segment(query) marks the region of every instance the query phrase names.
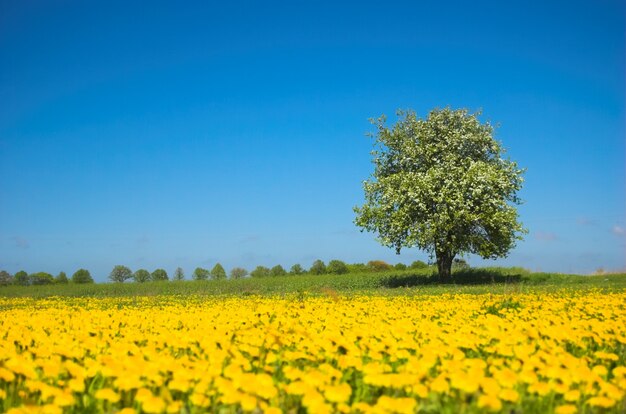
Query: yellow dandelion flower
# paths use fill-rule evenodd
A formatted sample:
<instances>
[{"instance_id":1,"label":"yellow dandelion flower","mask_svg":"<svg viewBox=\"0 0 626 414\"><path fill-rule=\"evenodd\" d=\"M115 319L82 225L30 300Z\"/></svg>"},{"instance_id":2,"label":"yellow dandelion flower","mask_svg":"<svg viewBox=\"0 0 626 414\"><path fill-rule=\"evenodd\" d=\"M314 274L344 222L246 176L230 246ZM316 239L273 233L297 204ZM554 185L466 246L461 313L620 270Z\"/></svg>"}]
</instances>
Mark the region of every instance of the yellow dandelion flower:
<instances>
[{"instance_id":1,"label":"yellow dandelion flower","mask_svg":"<svg viewBox=\"0 0 626 414\"><path fill-rule=\"evenodd\" d=\"M574 414L578 411L576 406L574 405L569 404L567 405L563 405L556 407L555 412L555 414Z\"/></svg>"},{"instance_id":2,"label":"yellow dandelion flower","mask_svg":"<svg viewBox=\"0 0 626 414\"><path fill-rule=\"evenodd\" d=\"M156 396L152 396L144 399L141 406L142 410L147 413L161 413L166 409L166 405L165 401L161 398Z\"/></svg>"},{"instance_id":3,"label":"yellow dandelion flower","mask_svg":"<svg viewBox=\"0 0 626 414\"><path fill-rule=\"evenodd\" d=\"M502 403L498 397L491 395L481 395L478 400L478 407L486 409L490 411L500 411L502 407Z\"/></svg>"},{"instance_id":4,"label":"yellow dandelion flower","mask_svg":"<svg viewBox=\"0 0 626 414\"><path fill-rule=\"evenodd\" d=\"M54 404L55 404L61 407L65 407L69 406L74 405L75 401L74 397L71 392L70 390L63 392L57 394L54 399Z\"/></svg>"},{"instance_id":5,"label":"yellow dandelion flower","mask_svg":"<svg viewBox=\"0 0 626 414\"><path fill-rule=\"evenodd\" d=\"M324 390L324 394L327 400L336 403L340 403L348 401L352 393L351 387L347 383L343 383L333 386L329 386Z\"/></svg>"},{"instance_id":6,"label":"yellow dandelion flower","mask_svg":"<svg viewBox=\"0 0 626 414\"><path fill-rule=\"evenodd\" d=\"M498 396L501 400L513 403L517 402L519 399L519 394L517 391L510 389L502 389L498 395Z\"/></svg>"},{"instance_id":7,"label":"yellow dandelion flower","mask_svg":"<svg viewBox=\"0 0 626 414\"><path fill-rule=\"evenodd\" d=\"M414 399L410 398L393 398L386 396L380 396L376 404L375 408L388 412L400 414L413 414L417 403Z\"/></svg>"},{"instance_id":8,"label":"yellow dandelion flower","mask_svg":"<svg viewBox=\"0 0 626 414\"><path fill-rule=\"evenodd\" d=\"M99 389L95 394L95 398L104 400L108 401L112 403L116 403L120 400L120 396L113 390L110 388Z\"/></svg>"},{"instance_id":9,"label":"yellow dandelion flower","mask_svg":"<svg viewBox=\"0 0 626 414\"><path fill-rule=\"evenodd\" d=\"M570 402L575 402L581 399L581 395L580 391L576 390L570 390L564 394L564 400Z\"/></svg>"},{"instance_id":10,"label":"yellow dandelion flower","mask_svg":"<svg viewBox=\"0 0 626 414\"><path fill-rule=\"evenodd\" d=\"M605 397L593 397L585 402L589 405L593 407L611 408L616 404L615 400Z\"/></svg>"}]
</instances>

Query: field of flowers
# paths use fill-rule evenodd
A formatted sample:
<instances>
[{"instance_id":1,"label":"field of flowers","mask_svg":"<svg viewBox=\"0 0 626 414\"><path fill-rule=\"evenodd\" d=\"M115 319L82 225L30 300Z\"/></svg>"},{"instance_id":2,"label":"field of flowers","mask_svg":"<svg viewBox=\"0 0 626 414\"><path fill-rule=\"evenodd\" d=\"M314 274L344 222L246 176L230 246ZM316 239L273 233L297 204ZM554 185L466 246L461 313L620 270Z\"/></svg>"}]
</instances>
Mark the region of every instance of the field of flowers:
<instances>
[{"instance_id":1,"label":"field of flowers","mask_svg":"<svg viewBox=\"0 0 626 414\"><path fill-rule=\"evenodd\" d=\"M270 297L168 296L107 298L0 299L0 411L60 413L91 412L148 413L253 412L278 413L327 412L398 413L428 412L439 413L507 412L526 413L624 412L626 408L626 293L560 291L556 293L496 295L342 295Z\"/></svg>"}]
</instances>

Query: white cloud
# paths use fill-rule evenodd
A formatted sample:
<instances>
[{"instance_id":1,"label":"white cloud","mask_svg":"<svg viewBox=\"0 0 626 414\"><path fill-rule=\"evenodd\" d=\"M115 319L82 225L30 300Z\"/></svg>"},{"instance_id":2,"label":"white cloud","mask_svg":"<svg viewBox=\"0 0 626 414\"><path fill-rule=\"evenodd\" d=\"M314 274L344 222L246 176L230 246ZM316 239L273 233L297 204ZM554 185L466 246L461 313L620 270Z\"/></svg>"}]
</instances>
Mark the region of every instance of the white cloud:
<instances>
[{"instance_id":1,"label":"white cloud","mask_svg":"<svg viewBox=\"0 0 626 414\"><path fill-rule=\"evenodd\" d=\"M618 236L625 236L626 234L626 230L622 227L618 225L614 225L612 229L612 233Z\"/></svg>"}]
</instances>

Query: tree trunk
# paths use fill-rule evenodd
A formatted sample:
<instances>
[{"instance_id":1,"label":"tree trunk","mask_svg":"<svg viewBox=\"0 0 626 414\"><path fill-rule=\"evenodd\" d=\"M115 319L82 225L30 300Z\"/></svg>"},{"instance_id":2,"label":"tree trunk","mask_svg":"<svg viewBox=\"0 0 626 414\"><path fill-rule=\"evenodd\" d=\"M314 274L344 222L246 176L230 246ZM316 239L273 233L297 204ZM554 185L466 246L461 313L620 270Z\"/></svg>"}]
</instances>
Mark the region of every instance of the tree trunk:
<instances>
[{"instance_id":1,"label":"tree trunk","mask_svg":"<svg viewBox=\"0 0 626 414\"><path fill-rule=\"evenodd\" d=\"M439 278L441 283L449 283L452 281L451 270L454 254L447 252L436 252L436 256L438 271Z\"/></svg>"}]
</instances>

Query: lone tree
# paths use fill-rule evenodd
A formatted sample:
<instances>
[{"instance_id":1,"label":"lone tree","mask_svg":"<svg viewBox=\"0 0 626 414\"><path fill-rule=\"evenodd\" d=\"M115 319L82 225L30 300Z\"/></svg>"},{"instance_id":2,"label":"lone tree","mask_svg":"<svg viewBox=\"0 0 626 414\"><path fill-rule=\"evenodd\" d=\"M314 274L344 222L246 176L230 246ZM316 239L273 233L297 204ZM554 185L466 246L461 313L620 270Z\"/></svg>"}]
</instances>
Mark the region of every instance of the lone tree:
<instances>
[{"instance_id":1,"label":"lone tree","mask_svg":"<svg viewBox=\"0 0 626 414\"><path fill-rule=\"evenodd\" d=\"M184 272L182 268L181 267L177 267L174 273L174 275L173 280L180 281L184 280L185 278Z\"/></svg>"},{"instance_id":2,"label":"lone tree","mask_svg":"<svg viewBox=\"0 0 626 414\"><path fill-rule=\"evenodd\" d=\"M94 283L94 281L88 270L84 269L79 269L73 274L71 279L73 283L79 284L90 283Z\"/></svg>"},{"instance_id":3,"label":"lone tree","mask_svg":"<svg viewBox=\"0 0 626 414\"><path fill-rule=\"evenodd\" d=\"M133 272L128 267L121 265L116 265L112 270L108 278L113 282L122 283L129 279L133 278Z\"/></svg>"},{"instance_id":4,"label":"lone tree","mask_svg":"<svg viewBox=\"0 0 626 414\"><path fill-rule=\"evenodd\" d=\"M418 119L413 111L399 111L397 123L389 130L384 116L372 121L376 128L373 156L374 172L372 177L364 182L365 204L361 207L355 207L356 217L355 223L364 230L377 233L380 243L395 250L399 255L401 248L417 247L435 256L440 280L446 282L451 280L451 267L456 254L473 253L485 258L504 257L526 231L519 222L515 205L521 202L516 193L521 189L523 170L514 162L503 157L504 149L493 137L494 129L489 123L481 123L478 118L480 113L471 114L465 109L455 110L445 108L432 110L426 119Z\"/></svg>"},{"instance_id":5,"label":"lone tree","mask_svg":"<svg viewBox=\"0 0 626 414\"><path fill-rule=\"evenodd\" d=\"M149 271L145 269L139 269L134 272L133 277L134 281L140 283L144 283L150 281L151 277L151 275Z\"/></svg>"},{"instance_id":6,"label":"lone tree","mask_svg":"<svg viewBox=\"0 0 626 414\"><path fill-rule=\"evenodd\" d=\"M218 263L211 269L210 274L212 280L222 280L227 278L227 276L225 270L221 264L219 263Z\"/></svg>"},{"instance_id":7,"label":"lone tree","mask_svg":"<svg viewBox=\"0 0 626 414\"><path fill-rule=\"evenodd\" d=\"M192 275L193 280L207 280L210 274L209 270L199 267L197 267L194 271Z\"/></svg>"},{"instance_id":8,"label":"lone tree","mask_svg":"<svg viewBox=\"0 0 626 414\"><path fill-rule=\"evenodd\" d=\"M163 269L159 268L159 269L154 270L151 275L151 280L154 281L165 281L169 280L169 278L167 272Z\"/></svg>"}]
</instances>

